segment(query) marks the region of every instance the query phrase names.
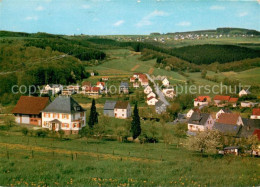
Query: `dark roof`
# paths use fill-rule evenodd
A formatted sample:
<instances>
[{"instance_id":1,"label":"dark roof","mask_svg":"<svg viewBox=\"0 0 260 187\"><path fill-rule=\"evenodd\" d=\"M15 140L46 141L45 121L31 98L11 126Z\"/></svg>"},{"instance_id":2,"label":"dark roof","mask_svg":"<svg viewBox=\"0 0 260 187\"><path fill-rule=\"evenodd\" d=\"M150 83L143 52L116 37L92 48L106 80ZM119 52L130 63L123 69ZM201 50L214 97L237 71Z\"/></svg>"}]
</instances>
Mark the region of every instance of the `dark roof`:
<instances>
[{"instance_id":1,"label":"dark roof","mask_svg":"<svg viewBox=\"0 0 260 187\"><path fill-rule=\"evenodd\" d=\"M127 107L129 103L126 101L117 101L115 107L115 108L120 109L127 109Z\"/></svg>"},{"instance_id":2,"label":"dark roof","mask_svg":"<svg viewBox=\"0 0 260 187\"><path fill-rule=\"evenodd\" d=\"M49 112L66 113L70 113L86 111L71 97L65 96L60 96L56 98L55 99L55 100L46 107L43 111L44 112Z\"/></svg>"},{"instance_id":3,"label":"dark roof","mask_svg":"<svg viewBox=\"0 0 260 187\"><path fill-rule=\"evenodd\" d=\"M116 101L106 100L104 107L104 110L114 110L116 103Z\"/></svg>"},{"instance_id":4,"label":"dark roof","mask_svg":"<svg viewBox=\"0 0 260 187\"><path fill-rule=\"evenodd\" d=\"M34 115L40 114L41 110L43 110L47 105L49 101L49 98L47 97L39 97L25 96L21 96L16 105L12 111L12 113L17 114L36 114Z\"/></svg>"},{"instance_id":5,"label":"dark roof","mask_svg":"<svg viewBox=\"0 0 260 187\"><path fill-rule=\"evenodd\" d=\"M242 118L244 125L244 127L243 125L239 133L240 138L241 137L247 137L252 135L254 131L254 130L259 129L260 129L260 120L258 119L250 119Z\"/></svg>"},{"instance_id":6,"label":"dark roof","mask_svg":"<svg viewBox=\"0 0 260 187\"><path fill-rule=\"evenodd\" d=\"M207 120L210 116L211 115L207 113L203 113L193 112L193 113L188 122L188 123L192 124L201 125L205 125L205 124Z\"/></svg>"},{"instance_id":7,"label":"dark roof","mask_svg":"<svg viewBox=\"0 0 260 187\"><path fill-rule=\"evenodd\" d=\"M215 129L223 133L231 133L235 135L237 135L237 134L239 131L241 127L242 126L234 125L229 125L221 123L215 122L213 126L213 129Z\"/></svg>"},{"instance_id":8,"label":"dark roof","mask_svg":"<svg viewBox=\"0 0 260 187\"><path fill-rule=\"evenodd\" d=\"M160 100L159 99L157 103L156 101L155 107L163 107L161 106L166 105Z\"/></svg>"},{"instance_id":9,"label":"dark roof","mask_svg":"<svg viewBox=\"0 0 260 187\"><path fill-rule=\"evenodd\" d=\"M60 84L50 84L48 85L52 88L59 88L63 86Z\"/></svg>"}]
</instances>

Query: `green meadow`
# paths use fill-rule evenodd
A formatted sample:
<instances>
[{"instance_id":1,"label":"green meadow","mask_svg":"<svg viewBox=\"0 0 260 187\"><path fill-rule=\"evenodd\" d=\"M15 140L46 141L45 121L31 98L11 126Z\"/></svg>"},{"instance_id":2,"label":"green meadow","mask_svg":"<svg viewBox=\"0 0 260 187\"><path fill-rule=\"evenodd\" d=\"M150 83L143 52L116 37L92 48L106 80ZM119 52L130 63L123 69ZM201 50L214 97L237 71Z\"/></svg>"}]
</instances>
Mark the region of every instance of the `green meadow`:
<instances>
[{"instance_id":1,"label":"green meadow","mask_svg":"<svg viewBox=\"0 0 260 187\"><path fill-rule=\"evenodd\" d=\"M25 136L21 134L19 125L7 130L0 130L0 183L4 186L68 186L70 185L107 186L192 186L254 186L259 185L260 181L259 159L250 157L222 156L207 155L203 157L198 153L187 150L181 146L177 146L176 141L169 145L160 142L155 144L124 143L107 139L80 138L76 136L71 136L62 140L58 138L40 138L29 135Z\"/></svg>"}]
</instances>

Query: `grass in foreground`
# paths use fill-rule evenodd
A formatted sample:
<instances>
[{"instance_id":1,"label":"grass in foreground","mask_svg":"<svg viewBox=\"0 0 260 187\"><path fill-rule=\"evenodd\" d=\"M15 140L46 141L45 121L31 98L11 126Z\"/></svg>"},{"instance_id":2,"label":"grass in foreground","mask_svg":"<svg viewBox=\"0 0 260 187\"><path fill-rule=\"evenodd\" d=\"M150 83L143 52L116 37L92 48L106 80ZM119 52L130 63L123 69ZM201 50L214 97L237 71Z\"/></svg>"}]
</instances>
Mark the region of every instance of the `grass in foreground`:
<instances>
[{"instance_id":1,"label":"grass in foreground","mask_svg":"<svg viewBox=\"0 0 260 187\"><path fill-rule=\"evenodd\" d=\"M101 185L117 185L121 186L132 185L159 185L170 186L168 185L200 186L204 185L211 186L250 186L259 185L260 179L259 161L257 158L228 156L222 157L214 156L202 157L196 153L188 151L183 148L177 148L175 144L166 146L162 143L152 144L121 143L116 141L108 141L93 139L77 139L63 140L48 138L25 137L19 131L19 127L13 127L10 132L4 131L0 131L0 155L1 159L0 164L0 185L31 185L49 185L53 186L58 185L90 185L94 186Z\"/></svg>"}]
</instances>

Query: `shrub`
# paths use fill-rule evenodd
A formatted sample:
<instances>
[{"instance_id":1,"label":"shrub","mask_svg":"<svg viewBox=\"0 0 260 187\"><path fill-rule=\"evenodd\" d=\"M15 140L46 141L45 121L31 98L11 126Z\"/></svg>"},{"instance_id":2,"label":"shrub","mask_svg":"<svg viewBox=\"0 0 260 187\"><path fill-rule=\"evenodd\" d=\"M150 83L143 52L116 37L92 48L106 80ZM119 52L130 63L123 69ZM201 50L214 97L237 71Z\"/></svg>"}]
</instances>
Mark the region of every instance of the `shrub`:
<instances>
[{"instance_id":1,"label":"shrub","mask_svg":"<svg viewBox=\"0 0 260 187\"><path fill-rule=\"evenodd\" d=\"M38 137L42 137L43 138L47 136L48 132L44 130L40 130L42 129L36 131L36 136Z\"/></svg>"},{"instance_id":2,"label":"shrub","mask_svg":"<svg viewBox=\"0 0 260 187\"><path fill-rule=\"evenodd\" d=\"M26 128L22 128L21 131L24 136L28 136L27 135L29 132L30 131Z\"/></svg>"}]
</instances>

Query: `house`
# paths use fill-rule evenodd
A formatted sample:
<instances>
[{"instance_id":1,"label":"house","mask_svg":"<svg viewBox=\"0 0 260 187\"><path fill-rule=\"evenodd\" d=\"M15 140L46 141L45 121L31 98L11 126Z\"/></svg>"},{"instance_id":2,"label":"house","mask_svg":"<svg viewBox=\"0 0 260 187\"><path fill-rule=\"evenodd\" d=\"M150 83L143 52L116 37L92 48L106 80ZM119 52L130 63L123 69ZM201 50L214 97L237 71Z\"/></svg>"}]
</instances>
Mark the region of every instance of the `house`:
<instances>
[{"instance_id":1,"label":"house","mask_svg":"<svg viewBox=\"0 0 260 187\"><path fill-rule=\"evenodd\" d=\"M242 118L243 122L244 125L242 127L238 134L239 137L244 137L246 138L254 134L254 131L260 129L260 120L256 119L250 119Z\"/></svg>"},{"instance_id":2,"label":"house","mask_svg":"<svg viewBox=\"0 0 260 187\"><path fill-rule=\"evenodd\" d=\"M167 108L166 104L160 100L159 99L157 103L156 101L155 108L155 110L157 114L160 114L166 112Z\"/></svg>"},{"instance_id":3,"label":"house","mask_svg":"<svg viewBox=\"0 0 260 187\"><path fill-rule=\"evenodd\" d=\"M99 87L101 89L99 90L104 90L105 88L105 82L97 82L96 87Z\"/></svg>"},{"instance_id":4,"label":"house","mask_svg":"<svg viewBox=\"0 0 260 187\"><path fill-rule=\"evenodd\" d=\"M146 94L150 94L148 93L152 92L152 88L150 86L146 86L144 90L145 95Z\"/></svg>"},{"instance_id":5,"label":"house","mask_svg":"<svg viewBox=\"0 0 260 187\"><path fill-rule=\"evenodd\" d=\"M138 81L142 82L143 80L147 80L147 76L144 74L139 74L138 79Z\"/></svg>"},{"instance_id":6,"label":"house","mask_svg":"<svg viewBox=\"0 0 260 187\"><path fill-rule=\"evenodd\" d=\"M217 107L223 107L228 105L229 104L233 106L233 107L237 107L236 106L238 99L239 98L233 98L229 96L220 95L216 95L214 98L214 102Z\"/></svg>"},{"instance_id":7,"label":"house","mask_svg":"<svg viewBox=\"0 0 260 187\"><path fill-rule=\"evenodd\" d=\"M137 88L135 89L139 88L139 83L138 82L134 82L133 84L133 88Z\"/></svg>"},{"instance_id":8,"label":"house","mask_svg":"<svg viewBox=\"0 0 260 187\"><path fill-rule=\"evenodd\" d=\"M92 87L91 82L85 81L83 82L82 83L82 90L86 90L88 88Z\"/></svg>"},{"instance_id":9,"label":"house","mask_svg":"<svg viewBox=\"0 0 260 187\"><path fill-rule=\"evenodd\" d=\"M156 94L152 92L150 92L147 96L147 98L154 97L156 97Z\"/></svg>"},{"instance_id":10,"label":"house","mask_svg":"<svg viewBox=\"0 0 260 187\"><path fill-rule=\"evenodd\" d=\"M211 115L207 113L193 112L193 113L189 120L188 121L188 131L194 132L199 131L204 131L208 129L211 130L214 124L214 120Z\"/></svg>"},{"instance_id":11,"label":"house","mask_svg":"<svg viewBox=\"0 0 260 187\"><path fill-rule=\"evenodd\" d=\"M124 101L117 101L115 105L114 112L115 119L116 118L121 118L125 119L130 117L131 115L131 107L129 103L130 102Z\"/></svg>"},{"instance_id":12,"label":"house","mask_svg":"<svg viewBox=\"0 0 260 187\"><path fill-rule=\"evenodd\" d=\"M148 79L142 79L141 84L141 86L145 87L149 85L149 83Z\"/></svg>"},{"instance_id":13,"label":"house","mask_svg":"<svg viewBox=\"0 0 260 187\"><path fill-rule=\"evenodd\" d=\"M211 98L208 96L198 96L198 97L194 99L194 104L195 108L197 106L205 105L203 106L208 106L209 102L211 102Z\"/></svg>"},{"instance_id":14,"label":"house","mask_svg":"<svg viewBox=\"0 0 260 187\"><path fill-rule=\"evenodd\" d=\"M200 109L198 108L192 108L194 109L190 109L186 115L187 118L190 118L194 112L195 112L199 113L200 111Z\"/></svg>"},{"instance_id":15,"label":"house","mask_svg":"<svg viewBox=\"0 0 260 187\"><path fill-rule=\"evenodd\" d=\"M260 119L260 108L254 108L252 112L252 115L249 117L252 119Z\"/></svg>"},{"instance_id":16,"label":"house","mask_svg":"<svg viewBox=\"0 0 260 187\"><path fill-rule=\"evenodd\" d=\"M109 77L102 77L102 81L108 81L109 79Z\"/></svg>"},{"instance_id":17,"label":"house","mask_svg":"<svg viewBox=\"0 0 260 187\"><path fill-rule=\"evenodd\" d=\"M127 82L121 82L120 87L120 93L128 94L129 92L129 86Z\"/></svg>"},{"instance_id":18,"label":"house","mask_svg":"<svg viewBox=\"0 0 260 187\"><path fill-rule=\"evenodd\" d=\"M78 134L79 130L83 129L81 128L85 126L86 126L86 110L83 109L72 97L64 96L59 96L51 103L44 109L42 111L42 127L50 130L57 131L62 130L67 134Z\"/></svg>"},{"instance_id":19,"label":"house","mask_svg":"<svg viewBox=\"0 0 260 187\"><path fill-rule=\"evenodd\" d=\"M154 97L150 97L146 99L148 100L146 101L148 105L154 105L159 101Z\"/></svg>"},{"instance_id":20,"label":"house","mask_svg":"<svg viewBox=\"0 0 260 187\"><path fill-rule=\"evenodd\" d=\"M131 77L130 80L130 82L135 82L136 78L135 77Z\"/></svg>"},{"instance_id":21,"label":"house","mask_svg":"<svg viewBox=\"0 0 260 187\"><path fill-rule=\"evenodd\" d=\"M95 73L93 72L90 73L91 76L95 76Z\"/></svg>"},{"instance_id":22,"label":"house","mask_svg":"<svg viewBox=\"0 0 260 187\"><path fill-rule=\"evenodd\" d=\"M52 94L56 94L62 91L63 90L63 86L59 84L46 84L48 85L44 86L43 90L41 90L41 94L50 94L48 93Z\"/></svg>"},{"instance_id":23,"label":"house","mask_svg":"<svg viewBox=\"0 0 260 187\"><path fill-rule=\"evenodd\" d=\"M46 107L49 102L49 98L47 97L41 97L25 96L21 96L16 105L12 111L13 115L14 113L16 123L23 124L28 124L41 126L41 120L42 116L41 111Z\"/></svg>"},{"instance_id":24,"label":"house","mask_svg":"<svg viewBox=\"0 0 260 187\"><path fill-rule=\"evenodd\" d=\"M103 111L103 114L106 115L104 116L115 117L114 108L115 110L116 101L107 100L105 103Z\"/></svg>"},{"instance_id":25,"label":"house","mask_svg":"<svg viewBox=\"0 0 260 187\"><path fill-rule=\"evenodd\" d=\"M225 108L221 109L216 113L216 119L219 119L219 116L223 113L232 113L229 109Z\"/></svg>"},{"instance_id":26,"label":"house","mask_svg":"<svg viewBox=\"0 0 260 187\"><path fill-rule=\"evenodd\" d=\"M87 95L92 96L96 96L100 94L100 88L98 87L89 87L91 88L86 88L85 93Z\"/></svg>"},{"instance_id":27,"label":"house","mask_svg":"<svg viewBox=\"0 0 260 187\"><path fill-rule=\"evenodd\" d=\"M167 78L164 78L162 81L163 86L167 87L171 84L170 83Z\"/></svg>"},{"instance_id":28,"label":"house","mask_svg":"<svg viewBox=\"0 0 260 187\"><path fill-rule=\"evenodd\" d=\"M255 103L250 101L241 101L240 106L243 108L249 108L254 107L259 103Z\"/></svg>"},{"instance_id":29,"label":"house","mask_svg":"<svg viewBox=\"0 0 260 187\"><path fill-rule=\"evenodd\" d=\"M133 77L136 79L139 79L140 74L141 75L145 75L141 73L134 73Z\"/></svg>"},{"instance_id":30,"label":"house","mask_svg":"<svg viewBox=\"0 0 260 187\"><path fill-rule=\"evenodd\" d=\"M239 92L239 97L245 96L250 94L251 93L247 90L243 89Z\"/></svg>"},{"instance_id":31,"label":"house","mask_svg":"<svg viewBox=\"0 0 260 187\"><path fill-rule=\"evenodd\" d=\"M239 146L228 146L230 147L225 147L224 150L224 154L231 154L238 155L240 150Z\"/></svg>"},{"instance_id":32,"label":"house","mask_svg":"<svg viewBox=\"0 0 260 187\"><path fill-rule=\"evenodd\" d=\"M164 88L162 91L165 96L169 98L172 98L176 96L176 94L174 90L174 88Z\"/></svg>"},{"instance_id":33,"label":"house","mask_svg":"<svg viewBox=\"0 0 260 187\"><path fill-rule=\"evenodd\" d=\"M67 85L67 90L69 90L73 93L79 93L80 87L79 85L69 85L68 87Z\"/></svg>"},{"instance_id":34,"label":"house","mask_svg":"<svg viewBox=\"0 0 260 187\"><path fill-rule=\"evenodd\" d=\"M242 125L242 126L244 125L241 117L240 114L236 113L223 113L219 115L217 120L215 121L218 123L229 125L238 125L238 126Z\"/></svg>"},{"instance_id":35,"label":"house","mask_svg":"<svg viewBox=\"0 0 260 187\"><path fill-rule=\"evenodd\" d=\"M68 89L63 89L61 93L61 95L67 96L71 96L74 92Z\"/></svg>"}]
</instances>

